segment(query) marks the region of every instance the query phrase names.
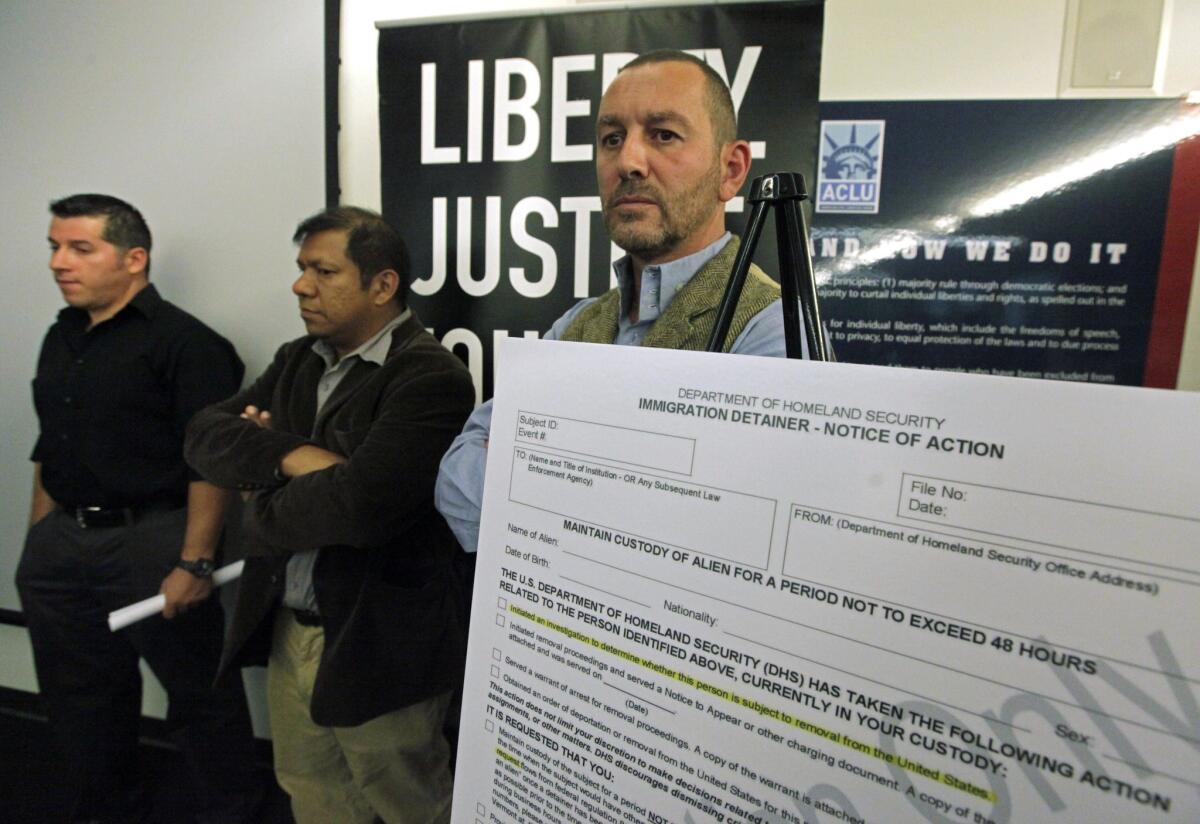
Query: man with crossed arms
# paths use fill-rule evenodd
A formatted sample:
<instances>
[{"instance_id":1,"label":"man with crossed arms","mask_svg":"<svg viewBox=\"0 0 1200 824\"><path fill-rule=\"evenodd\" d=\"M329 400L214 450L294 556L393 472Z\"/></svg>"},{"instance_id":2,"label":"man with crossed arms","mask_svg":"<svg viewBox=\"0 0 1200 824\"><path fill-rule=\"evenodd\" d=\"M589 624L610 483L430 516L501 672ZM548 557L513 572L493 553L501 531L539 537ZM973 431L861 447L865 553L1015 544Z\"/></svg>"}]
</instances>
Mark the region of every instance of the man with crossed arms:
<instances>
[{"instance_id":1,"label":"man with crossed arms","mask_svg":"<svg viewBox=\"0 0 1200 824\"><path fill-rule=\"evenodd\" d=\"M267 661L268 703L278 782L289 793L297 824L373 824L377 816L389 824L448 822L452 785L443 725L452 690L462 679L465 607L455 565L459 552L431 497L438 461L471 409L474 389L465 366L432 337L406 303L410 259L399 234L372 211L340 206L314 215L296 228L298 276L292 287L308 334L281 347L269 368L247 389L198 413L189 428L184 452L190 464L216 484L248 492L242 527L247 558L221 669Z\"/></svg>"}]
</instances>

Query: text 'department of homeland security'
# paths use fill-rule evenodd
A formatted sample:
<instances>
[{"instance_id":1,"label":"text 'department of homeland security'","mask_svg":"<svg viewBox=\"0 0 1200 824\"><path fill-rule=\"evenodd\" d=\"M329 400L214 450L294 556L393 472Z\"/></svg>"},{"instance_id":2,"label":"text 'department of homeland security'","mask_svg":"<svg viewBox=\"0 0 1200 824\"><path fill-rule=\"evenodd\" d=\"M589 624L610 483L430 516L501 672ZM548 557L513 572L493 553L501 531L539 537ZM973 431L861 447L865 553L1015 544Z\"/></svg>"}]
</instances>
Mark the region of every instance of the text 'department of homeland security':
<instances>
[{"instance_id":1,"label":"text 'department of homeland security'","mask_svg":"<svg viewBox=\"0 0 1200 824\"><path fill-rule=\"evenodd\" d=\"M505 345L491 431L454 809L455 822L1023 822L1036 820L1190 822L1200 819L1200 653L1194 641L1200 605L1200 399L1190 394L921 371L511 339Z\"/></svg>"}]
</instances>

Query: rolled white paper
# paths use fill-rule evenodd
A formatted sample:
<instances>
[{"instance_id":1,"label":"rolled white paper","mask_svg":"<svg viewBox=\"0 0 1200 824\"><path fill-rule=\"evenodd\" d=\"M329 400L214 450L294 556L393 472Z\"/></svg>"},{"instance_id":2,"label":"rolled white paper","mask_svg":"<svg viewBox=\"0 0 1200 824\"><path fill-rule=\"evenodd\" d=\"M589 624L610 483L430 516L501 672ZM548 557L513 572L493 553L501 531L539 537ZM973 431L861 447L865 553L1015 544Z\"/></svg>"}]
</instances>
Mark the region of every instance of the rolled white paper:
<instances>
[{"instance_id":1,"label":"rolled white paper","mask_svg":"<svg viewBox=\"0 0 1200 824\"><path fill-rule=\"evenodd\" d=\"M165 605L165 597L160 594L134 603L109 613L108 622L111 631L117 631L139 621L161 612ZM243 559L213 571L212 580L215 586L220 586L238 578L242 573L244 565Z\"/></svg>"}]
</instances>

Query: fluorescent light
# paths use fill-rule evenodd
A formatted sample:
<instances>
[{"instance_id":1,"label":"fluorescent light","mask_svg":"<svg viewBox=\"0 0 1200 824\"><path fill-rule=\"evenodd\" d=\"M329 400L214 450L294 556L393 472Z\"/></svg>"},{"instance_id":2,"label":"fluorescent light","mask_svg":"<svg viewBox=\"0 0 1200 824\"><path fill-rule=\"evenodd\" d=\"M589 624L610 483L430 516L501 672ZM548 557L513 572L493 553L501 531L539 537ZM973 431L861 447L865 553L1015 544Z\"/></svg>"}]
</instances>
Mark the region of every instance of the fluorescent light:
<instances>
[{"instance_id":1,"label":"fluorescent light","mask_svg":"<svg viewBox=\"0 0 1200 824\"><path fill-rule=\"evenodd\" d=\"M1001 213L1060 190L1091 176L1117 167L1178 143L1200 133L1200 111L1148 129L1142 133L1113 145L1101 149L1056 169L1032 177L976 202L966 211L970 217L986 217Z\"/></svg>"}]
</instances>

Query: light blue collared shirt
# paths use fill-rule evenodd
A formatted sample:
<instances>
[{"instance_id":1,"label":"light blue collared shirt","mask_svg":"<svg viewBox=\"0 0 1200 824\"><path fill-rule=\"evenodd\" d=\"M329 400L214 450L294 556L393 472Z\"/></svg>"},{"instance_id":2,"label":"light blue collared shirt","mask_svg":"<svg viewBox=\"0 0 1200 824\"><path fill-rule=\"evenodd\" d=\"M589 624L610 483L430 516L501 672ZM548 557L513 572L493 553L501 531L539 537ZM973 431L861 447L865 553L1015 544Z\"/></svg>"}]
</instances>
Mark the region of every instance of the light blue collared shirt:
<instances>
[{"instance_id":1,"label":"light blue collared shirt","mask_svg":"<svg viewBox=\"0 0 1200 824\"><path fill-rule=\"evenodd\" d=\"M490 399L474 411L442 460L435 488L435 503L466 552L477 550L486 457L486 444L490 431L492 404ZM628 254L613 264L622 301L614 344L637 346L686 283L730 241L732 235L727 231L721 238L698 252L666 263L644 267L638 296L638 322L629 321L634 276ZM730 353L784 358L786 354L782 302L775 301L750 319L730 348ZM582 300L560 317L542 339L558 340L582 310L599 298L594 297Z\"/></svg>"},{"instance_id":2,"label":"light blue collared shirt","mask_svg":"<svg viewBox=\"0 0 1200 824\"><path fill-rule=\"evenodd\" d=\"M380 366L384 364L391 345L391 333L413 314L407 307L404 312L385 325L381 330L357 348L340 359L332 346L322 338L313 342L311 349L324 361L326 368L317 385L317 410L314 422L320 419L320 413L336 388L359 359ZM306 550L295 553L288 559L283 603L290 608L312 612L319 612L313 581L313 572L319 550Z\"/></svg>"}]
</instances>

